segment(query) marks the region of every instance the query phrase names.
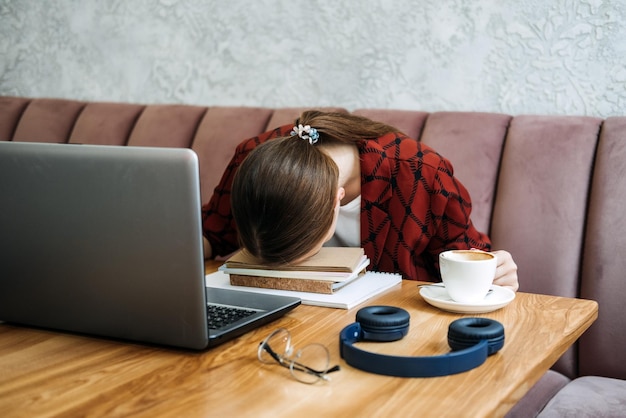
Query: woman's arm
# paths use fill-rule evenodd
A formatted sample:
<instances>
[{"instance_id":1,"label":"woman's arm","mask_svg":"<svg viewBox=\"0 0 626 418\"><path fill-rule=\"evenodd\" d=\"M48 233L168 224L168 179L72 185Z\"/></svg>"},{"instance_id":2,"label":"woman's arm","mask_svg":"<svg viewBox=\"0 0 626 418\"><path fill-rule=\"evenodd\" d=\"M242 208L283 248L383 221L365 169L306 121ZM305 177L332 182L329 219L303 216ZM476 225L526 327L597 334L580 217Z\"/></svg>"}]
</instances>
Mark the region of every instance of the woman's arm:
<instances>
[{"instance_id":1,"label":"woman's arm","mask_svg":"<svg viewBox=\"0 0 626 418\"><path fill-rule=\"evenodd\" d=\"M206 237L203 237L204 259L211 259L212 257L212 249L210 244Z\"/></svg>"},{"instance_id":2,"label":"woman's arm","mask_svg":"<svg viewBox=\"0 0 626 418\"><path fill-rule=\"evenodd\" d=\"M432 207L445 205L440 225L436 228L440 231L446 231L446 234L439 232L436 235L442 248L437 248L438 253L444 249L461 248L469 248L491 251L491 243L488 237L476 229L470 220L471 206L471 199L469 193L464 186L453 174L452 165L446 160L442 158L442 167L446 167L437 171L435 193L433 198L435 202ZM504 250L497 250L492 252L497 256L498 263L493 283L500 286L506 287L516 292L519 287L517 271L517 266L511 254ZM438 259L432 251L433 247L429 246L433 259ZM457 231L457 235L449 233L455 230ZM444 241L444 236L448 241Z\"/></svg>"}]
</instances>

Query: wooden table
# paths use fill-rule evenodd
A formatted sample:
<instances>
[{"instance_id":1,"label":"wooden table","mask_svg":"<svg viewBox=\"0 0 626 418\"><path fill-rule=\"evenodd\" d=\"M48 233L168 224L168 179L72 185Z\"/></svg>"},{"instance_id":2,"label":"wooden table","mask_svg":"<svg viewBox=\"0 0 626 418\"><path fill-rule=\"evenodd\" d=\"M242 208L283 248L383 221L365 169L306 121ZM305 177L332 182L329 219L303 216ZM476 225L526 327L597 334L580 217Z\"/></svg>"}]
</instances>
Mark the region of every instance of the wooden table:
<instances>
[{"instance_id":1,"label":"wooden table","mask_svg":"<svg viewBox=\"0 0 626 418\"><path fill-rule=\"evenodd\" d=\"M398 378L370 374L350 367L339 356L338 336L341 329L354 321L357 308L348 311L308 306L300 306L279 320L218 347L204 352L193 352L0 324L0 417L82 416L255 417L274 417L335 416L342 417L379 416L488 417L504 415L560 356L597 318L598 306L594 301L519 293L516 299L504 309L482 315L502 322L506 331L505 347L481 366L466 373L436 378ZM410 332L403 340L387 344L363 343L363 348L395 355L430 355L448 352L446 337L448 323L464 315L447 313L430 306L419 296L416 282L405 281L370 303L400 306L411 312ZM277 326L291 330L296 347L316 341L329 347L333 362L341 364L342 370L333 374L330 382L308 385L292 380L288 370L276 365L260 364L256 358L257 344ZM216 263L208 263L208 272L216 268Z\"/></svg>"}]
</instances>

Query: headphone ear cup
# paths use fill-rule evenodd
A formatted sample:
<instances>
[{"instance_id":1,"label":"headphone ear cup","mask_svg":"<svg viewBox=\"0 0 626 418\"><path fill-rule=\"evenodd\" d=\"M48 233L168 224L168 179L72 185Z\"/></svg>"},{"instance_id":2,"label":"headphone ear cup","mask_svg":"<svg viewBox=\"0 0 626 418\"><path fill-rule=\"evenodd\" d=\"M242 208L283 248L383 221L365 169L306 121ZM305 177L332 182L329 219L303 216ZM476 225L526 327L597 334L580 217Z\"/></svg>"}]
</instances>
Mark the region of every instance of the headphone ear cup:
<instances>
[{"instance_id":1,"label":"headphone ear cup","mask_svg":"<svg viewBox=\"0 0 626 418\"><path fill-rule=\"evenodd\" d=\"M359 310L356 315L356 320L360 325L365 339L375 341L392 341L400 339L408 333L410 318L409 312L401 308L389 306L369 306Z\"/></svg>"},{"instance_id":2,"label":"headphone ear cup","mask_svg":"<svg viewBox=\"0 0 626 418\"><path fill-rule=\"evenodd\" d=\"M500 322L487 318L469 317L471 318L462 318L454 321L449 325L448 336L448 342L452 350L455 351L471 347L483 340L487 340L488 344L488 355L492 355L501 349L504 344L504 327Z\"/></svg>"}]
</instances>

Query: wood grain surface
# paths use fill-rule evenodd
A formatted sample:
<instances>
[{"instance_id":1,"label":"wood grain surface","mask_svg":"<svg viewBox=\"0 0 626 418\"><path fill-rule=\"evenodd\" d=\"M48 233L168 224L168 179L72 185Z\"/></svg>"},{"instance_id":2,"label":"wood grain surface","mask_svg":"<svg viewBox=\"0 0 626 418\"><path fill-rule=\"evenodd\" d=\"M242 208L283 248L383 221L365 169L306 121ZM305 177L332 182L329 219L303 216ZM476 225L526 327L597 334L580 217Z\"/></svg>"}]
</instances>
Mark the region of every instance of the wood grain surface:
<instances>
[{"instance_id":1,"label":"wood grain surface","mask_svg":"<svg viewBox=\"0 0 626 418\"><path fill-rule=\"evenodd\" d=\"M279 320L215 348L200 352L182 350L23 327L0 323L0 417L102 416L165 417L290 417L323 416L328 417L451 416L491 417L504 415L560 356L596 320L598 307L595 301L519 293L509 306L492 313L477 315L496 319L505 325L506 340L504 347L478 368L457 375L433 378L399 378L375 375L352 368L339 358L339 331L353 321L358 308L346 310L308 306L300 306ZM411 315L410 333L402 340L390 343L359 343L364 349L394 355L427 355L442 354L449 351L446 339L448 323L465 315L448 313L428 305L418 294L417 282L405 281L367 304L395 305L407 309ZM284 367L258 363L256 352L259 342L278 326L291 331L296 348L315 341L324 344L330 349L333 364L341 364L341 371L332 374L332 381L308 385L295 381ZM214 271L218 264L209 261L206 272Z\"/></svg>"}]
</instances>

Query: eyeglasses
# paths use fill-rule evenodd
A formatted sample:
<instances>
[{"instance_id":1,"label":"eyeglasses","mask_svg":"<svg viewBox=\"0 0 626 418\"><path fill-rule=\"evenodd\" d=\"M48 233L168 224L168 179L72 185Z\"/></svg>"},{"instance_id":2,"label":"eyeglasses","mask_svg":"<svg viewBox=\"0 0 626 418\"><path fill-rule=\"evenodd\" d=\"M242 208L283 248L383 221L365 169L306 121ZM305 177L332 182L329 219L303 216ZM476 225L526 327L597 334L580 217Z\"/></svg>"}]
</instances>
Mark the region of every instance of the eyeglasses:
<instances>
[{"instance_id":1,"label":"eyeglasses","mask_svg":"<svg viewBox=\"0 0 626 418\"><path fill-rule=\"evenodd\" d=\"M305 346L301 349L296 351L291 344L291 335L289 331L283 328L279 328L271 333L267 338L259 344L257 355L260 362L267 364L272 364L276 362L282 366L289 369L293 377L297 380L304 383L311 384L315 383L320 380L330 380L327 374L340 370L339 364L329 368L330 362L330 354L327 348L323 344L313 343Z\"/></svg>"}]
</instances>

